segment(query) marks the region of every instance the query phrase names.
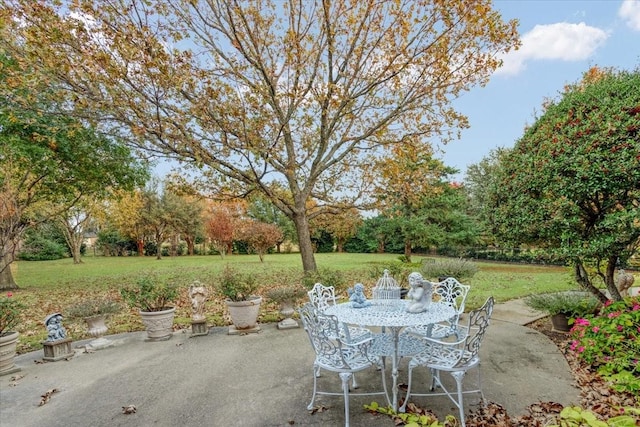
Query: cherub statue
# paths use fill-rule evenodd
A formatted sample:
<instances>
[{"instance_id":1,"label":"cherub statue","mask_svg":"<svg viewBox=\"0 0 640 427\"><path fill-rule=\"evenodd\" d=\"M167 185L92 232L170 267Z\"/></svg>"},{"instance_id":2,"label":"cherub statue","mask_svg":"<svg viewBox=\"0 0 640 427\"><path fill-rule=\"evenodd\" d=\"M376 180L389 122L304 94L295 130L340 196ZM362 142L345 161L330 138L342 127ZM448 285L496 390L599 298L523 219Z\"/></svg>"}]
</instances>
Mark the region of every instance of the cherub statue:
<instances>
[{"instance_id":1,"label":"cherub statue","mask_svg":"<svg viewBox=\"0 0 640 427\"><path fill-rule=\"evenodd\" d=\"M427 310L432 296L432 285L430 282L423 279L420 273L416 272L412 272L408 277L410 288L407 296L411 301L407 309L408 312L413 313L419 313Z\"/></svg>"},{"instance_id":2,"label":"cherub statue","mask_svg":"<svg viewBox=\"0 0 640 427\"><path fill-rule=\"evenodd\" d=\"M361 308L370 306L371 302L366 299L364 292L364 285L360 283L356 283L352 289L348 289L349 297L352 304L352 307L357 308Z\"/></svg>"},{"instance_id":3,"label":"cherub statue","mask_svg":"<svg viewBox=\"0 0 640 427\"><path fill-rule=\"evenodd\" d=\"M629 296L629 289L633 284L635 279L633 275L625 272L623 269L619 269L617 278L616 285L618 289L621 296L625 297Z\"/></svg>"},{"instance_id":4,"label":"cherub statue","mask_svg":"<svg viewBox=\"0 0 640 427\"><path fill-rule=\"evenodd\" d=\"M192 314L191 318L193 322L200 322L205 320L204 310L204 306L208 295L208 291L206 287L202 285L199 281L194 281L189 288L189 297L191 298Z\"/></svg>"},{"instance_id":5,"label":"cherub statue","mask_svg":"<svg viewBox=\"0 0 640 427\"><path fill-rule=\"evenodd\" d=\"M48 331L48 335L46 341L51 342L66 339L66 331L62 324L62 320L63 316L59 313L54 313L47 316L45 319L44 323Z\"/></svg>"}]
</instances>

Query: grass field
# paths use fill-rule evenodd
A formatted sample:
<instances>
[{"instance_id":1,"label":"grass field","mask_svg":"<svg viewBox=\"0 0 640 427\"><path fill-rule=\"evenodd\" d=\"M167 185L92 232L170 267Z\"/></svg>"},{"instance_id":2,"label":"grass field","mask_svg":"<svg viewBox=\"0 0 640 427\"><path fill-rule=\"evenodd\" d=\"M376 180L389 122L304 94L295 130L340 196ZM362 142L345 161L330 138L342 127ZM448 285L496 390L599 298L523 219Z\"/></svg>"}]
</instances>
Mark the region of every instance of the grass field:
<instances>
[{"instance_id":1,"label":"grass field","mask_svg":"<svg viewBox=\"0 0 640 427\"><path fill-rule=\"evenodd\" d=\"M132 283L140 275L151 271L178 283L182 290L177 306L175 323L177 328L189 328L191 312L187 289L191 282L198 280L209 287L210 293L206 307L207 321L210 326L222 326L230 324L222 296L215 295L214 284L217 276L227 264L240 271L254 273L262 284L259 293L263 294L270 288L297 280L301 275L300 254L274 254L265 256L265 262L261 263L256 255L207 256L180 257L157 260L153 257L85 257L81 265L73 265L70 259L53 261L17 262L13 267L14 276L20 288L13 296L29 305L17 330L21 333L19 353L40 349L47 332L42 322L47 315L56 312L64 313L73 304L84 298L112 298L120 300L119 289L124 285ZM467 301L467 309L477 308L491 295L500 302L536 293L572 289L576 287L567 268L529 265L485 263L478 263L479 273L464 282L472 286ZM343 286L338 288L341 293L356 282L364 283L369 297L382 269L398 264L397 255L387 254L352 254L324 253L315 255L319 271L338 272L344 279ZM122 312L112 316L108 322L110 334L144 329L136 311L125 308ZM82 319L65 319L64 324L69 336L76 340L88 338ZM264 323L281 320L276 303L263 301L259 322ZM406 272L419 271L423 257L413 256L414 264L405 266Z\"/></svg>"}]
</instances>

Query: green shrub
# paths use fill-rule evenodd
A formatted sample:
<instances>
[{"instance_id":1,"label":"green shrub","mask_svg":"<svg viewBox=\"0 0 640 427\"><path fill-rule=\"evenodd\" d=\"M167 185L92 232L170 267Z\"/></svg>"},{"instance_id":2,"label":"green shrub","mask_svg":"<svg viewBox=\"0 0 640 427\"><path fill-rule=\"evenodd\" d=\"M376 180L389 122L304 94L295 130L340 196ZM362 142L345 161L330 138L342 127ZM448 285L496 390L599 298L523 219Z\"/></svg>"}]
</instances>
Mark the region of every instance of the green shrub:
<instances>
[{"instance_id":1,"label":"green shrub","mask_svg":"<svg viewBox=\"0 0 640 427\"><path fill-rule=\"evenodd\" d=\"M570 347L582 361L596 369L602 375L609 380L616 391L625 391L640 396L640 297L635 297L616 302L608 301L602 309L599 314L577 318L571 331L572 340Z\"/></svg>"},{"instance_id":2,"label":"green shrub","mask_svg":"<svg viewBox=\"0 0 640 427\"><path fill-rule=\"evenodd\" d=\"M570 318L575 318L595 313L601 305L599 300L592 293L581 291L568 291L564 292L537 294L526 297L524 301L526 305L535 310L548 313L550 315L563 314Z\"/></svg>"},{"instance_id":3,"label":"green shrub","mask_svg":"<svg viewBox=\"0 0 640 427\"><path fill-rule=\"evenodd\" d=\"M120 294L129 307L138 309L145 312L161 311L170 307L177 299L179 295L178 287L175 283L161 280L160 278L152 274L147 273L137 279L134 285L127 286L120 289Z\"/></svg>"},{"instance_id":4,"label":"green shrub","mask_svg":"<svg viewBox=\"0 0 640 427\"><path fill-rule=\"evenodd\" d=\"M259 284L254 274L241 272L227 265L217 279L216 288L223 296L232 301L244 301L249 300L254 293L259 288Z\"/></svg>"},{"instance_id":5,"label":"green shrub","mask_svg":"<svg viewBox=\"0 0 640 427\"><path fill-rule=\"evenodd\" d=\"M88 300L83 300L69 307L66 311L67 316L71 318L85 318L100 315L114 314L121 310L121 306L115 301L104 299L86 299Z\"/></svg>"},{"instance_id":6,"label":"green shrub","mask_svg":"<svg viewBox=\"0 0 640 427\"><path fill-rule=\"evenodd\" d=\"M335 288L336 292L341 291L346 289L346 281L343 273L337 270L333 270L328 268L319 268L314 272L306 273L302 280L303 286L308 290L312 289L315 284L319 282L326 286L332 286Z\"/></svg>"},{"instance_id":7,"label":"green shrub","mask_svg":"<svg viewBox=\"0 0 640 427\"><path fill-rule=\"evenodd\" d=\"M459 258L457 259L449 259L437 260L434 262L423 262L422 267L422 273L424 277L433 280L442 277L453 277L459 280L472 277L478 272L478 268L476 264L469 260Z\"/></svg>"}]
</instances>

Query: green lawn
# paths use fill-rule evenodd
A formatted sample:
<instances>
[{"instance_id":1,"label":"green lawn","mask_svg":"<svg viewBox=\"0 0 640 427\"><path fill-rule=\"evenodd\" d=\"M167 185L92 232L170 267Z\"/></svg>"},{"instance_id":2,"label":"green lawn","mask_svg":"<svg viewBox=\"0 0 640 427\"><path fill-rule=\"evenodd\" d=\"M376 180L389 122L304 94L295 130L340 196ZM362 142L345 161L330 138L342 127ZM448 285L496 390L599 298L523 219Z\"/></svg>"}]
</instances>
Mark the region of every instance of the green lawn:
<instances>
[{"instance_id":1,"label":"green lawn","mask_svg":"<svg viewBox=\"0 0 640 427\"><path fill-rule=\"evenodd\" d=\"M46 330L42 322L47 315L54 312L65 313L69 306L83 298L90 297L120 299L118 289L128 283L132 283L138 275L151 271L178 282L182 288L176 315L176 326L183 328L190 327L190 302L187 295L188 285L197 279L211 289L206 308L208 325L223 326L230 323L221 297L214 294L213 287L216 277L227 264L241 271L254 273L262 283L261 293L272 287L297 280L301 272L300 254L274 254L265 256L265 262L261 263L256 255L206 256L180 257L157 260L153 257L84 257L84 264L74 265L70 259L51 261L30 262L20 261L13 266L14 276L20 288L13 296L29 305L29 309L25 311L23 321L18 329L21 333L19 351L24 352L42 348L40 343L46 336ZM477 263L479 271L473 278L462 281L472 286L467 301L467 309L478 308L491 294L499 302L536 293L571 289L575 288L567 268L527 265L486 263ZM397 254L352 254L324 253L315 255L319 271L340 272L345 282L340 292L357 282L364 283L369 296L383 268L399 263ZM110 334L144 329L137 314L132 310L126 309L112 317L108 323ZM73 340L87 338L83 320L65 319L64 325ZM260 323L280 321L277 304L266 300L261 307ZM425 257L414 256L407 272L420 270L420 262Z\"/></svg>"}]
</instances>

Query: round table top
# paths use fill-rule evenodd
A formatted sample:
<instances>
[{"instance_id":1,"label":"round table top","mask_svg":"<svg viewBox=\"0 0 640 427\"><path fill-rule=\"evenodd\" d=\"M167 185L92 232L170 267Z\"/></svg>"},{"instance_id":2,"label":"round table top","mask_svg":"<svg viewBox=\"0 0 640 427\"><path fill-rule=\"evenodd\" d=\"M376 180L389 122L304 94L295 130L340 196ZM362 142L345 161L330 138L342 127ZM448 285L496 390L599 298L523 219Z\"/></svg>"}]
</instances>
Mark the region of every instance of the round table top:
<instances>
[{"instance_id":1,"label":"round table top","mask_svg":"<svg viewBox=\"0 0 640 427\"><path fill-rule=\"evenodd\" d=\"M408 300L369 300L373 305L361 308L354 308L351 302L347 302L330 306L325 311L326 314L333 315L337 317L341 322L366 326L406 327L411 326L426 325L444 321L456 315L454 308L447 304L440 302L431 302L427 310L420 313L411 313L406 310L411 302Z\"/></svg>"}]
</instances>

